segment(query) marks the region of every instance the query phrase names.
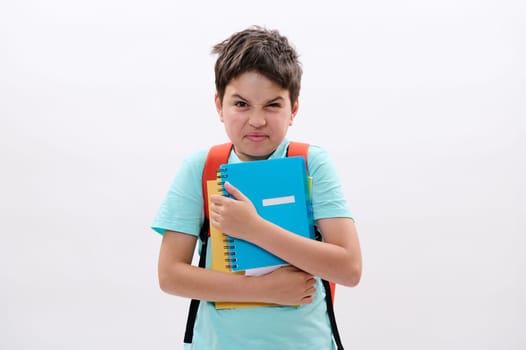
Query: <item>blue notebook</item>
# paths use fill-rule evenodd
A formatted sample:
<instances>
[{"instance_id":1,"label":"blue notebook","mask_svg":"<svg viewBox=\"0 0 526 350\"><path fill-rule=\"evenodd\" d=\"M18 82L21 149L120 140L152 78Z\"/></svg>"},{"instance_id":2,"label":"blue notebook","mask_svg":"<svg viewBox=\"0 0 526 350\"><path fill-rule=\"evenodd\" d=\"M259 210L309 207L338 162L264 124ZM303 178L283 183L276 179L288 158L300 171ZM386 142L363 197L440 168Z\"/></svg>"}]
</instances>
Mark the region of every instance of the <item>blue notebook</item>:
<instances>
[{"instance_id":1,"label":"blue notebook","mask_svg":"<svg viewBox=\"0 0 526 350\"><path fill-rule=\"evenodd\" d=\"M306 164L302 156L246 162L220 165L219 174L222 183L228 181L251 200L260 216L287 230L299 235L314 239L314 234L312 212L310 197L310 182L306 170ZM288 264L284 260L249 242L226 236L228 256L225 260L228 267L233 271L247 271L247 274L262 274L280 266ZM223 188L223 195L228 194Z\"/></svg>"}]
</instances>

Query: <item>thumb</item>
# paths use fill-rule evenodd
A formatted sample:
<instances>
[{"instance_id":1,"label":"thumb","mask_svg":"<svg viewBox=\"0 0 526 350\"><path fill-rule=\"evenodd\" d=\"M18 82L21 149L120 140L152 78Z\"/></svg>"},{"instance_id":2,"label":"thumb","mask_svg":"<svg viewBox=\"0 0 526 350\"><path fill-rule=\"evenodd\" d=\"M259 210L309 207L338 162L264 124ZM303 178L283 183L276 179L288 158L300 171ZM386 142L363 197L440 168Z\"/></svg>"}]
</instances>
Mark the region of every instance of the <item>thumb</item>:
<instances>
[{"instance_id":1,"label":"thumb","mask_svg":"<svg viewBox=\"0 0 526 350\"><path fill-rule=\"evenodd\" d=\"M249 199L239 190L235 187L229 182L227 180L224 185L226 191L233 197L237 200L248 201Z\"/></svg>"}]
</instances>

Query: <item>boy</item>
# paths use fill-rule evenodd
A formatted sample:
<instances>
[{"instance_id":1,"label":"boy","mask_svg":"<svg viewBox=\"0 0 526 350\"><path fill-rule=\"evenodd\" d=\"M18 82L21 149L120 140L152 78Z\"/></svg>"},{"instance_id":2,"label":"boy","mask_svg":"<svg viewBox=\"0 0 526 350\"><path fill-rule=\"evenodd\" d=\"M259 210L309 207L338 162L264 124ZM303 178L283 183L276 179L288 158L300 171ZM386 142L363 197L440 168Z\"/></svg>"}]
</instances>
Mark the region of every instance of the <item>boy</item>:
<instances>
[{"instance_id":1,"label":"boy","mask_svg":"<svg viewBox=\"0 0 526 350\"><path fill-rule=\"evenodd\" d=\"M313 179L312 205L315 221L324 241L311 240L287 231L261 218L250 201L239 191L227 182L224 187L235 199L217 195L211 196L211 224L231 236L250 241L289 262L290 266L280 268L266 275L253 277L224 273L192 266L191 262L204 216L201 178L207 150L194 153L184 161L160 209L152 227L163 236L159 259L159 275L160 287L164 292L189 298L201 300L196 318L192 344L186 344L185 349L203 350L224 349L263 350L276 349L334 349L321 278L348 286L357 286L361 275L361 254L356 230L333 166L324 150L311 144L308 154L308 170ZM215 67L216 87L215 103L220 119L233 146L229 159L229 163L286 157L287 141L286 134L298 111L298 100L302 71L297 54L285 38L277 32L258 27L253 27L235 34L215 46L213 50L218 56ZM275 303L281 306L216 310L214 306L215 301Z\"/></svg>"}]
</instances>

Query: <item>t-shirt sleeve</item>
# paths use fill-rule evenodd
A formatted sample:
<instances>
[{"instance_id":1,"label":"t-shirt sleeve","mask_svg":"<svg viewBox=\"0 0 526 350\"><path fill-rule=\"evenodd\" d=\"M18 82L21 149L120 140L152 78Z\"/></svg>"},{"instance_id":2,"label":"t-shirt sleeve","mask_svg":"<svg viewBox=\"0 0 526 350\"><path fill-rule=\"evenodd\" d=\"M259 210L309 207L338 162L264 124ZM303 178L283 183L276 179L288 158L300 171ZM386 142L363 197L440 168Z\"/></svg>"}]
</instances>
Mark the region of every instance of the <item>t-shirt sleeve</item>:
<instances>
[{"instance_id":1,"label":"t-shirt sleeve","mask_svg":"<svg viewBox=\"0 0 526 350\"><path fill-rule=\"evenodd\" d=\"M200 151L191 155L184 160L171 185L162 203L152 224L151 228L162 235L167 230L179 232L198 236L202 224L204 219L201 181L203 168L206 157L206 151Z\"/></svg>"},{"instance_id":2,"label":"t-shirt sleeve","mask_svg":"<svg viewBox=\"0 0 526 350\"><path fill-rule=\"evenodd\" d=\"M344 193L334 165L327 151L312 144L309 148L308 160L310 177L312 177L312 200L314 221L325 218L344 217L353 218L347 203Z\"/></svg>"}]
</instances>

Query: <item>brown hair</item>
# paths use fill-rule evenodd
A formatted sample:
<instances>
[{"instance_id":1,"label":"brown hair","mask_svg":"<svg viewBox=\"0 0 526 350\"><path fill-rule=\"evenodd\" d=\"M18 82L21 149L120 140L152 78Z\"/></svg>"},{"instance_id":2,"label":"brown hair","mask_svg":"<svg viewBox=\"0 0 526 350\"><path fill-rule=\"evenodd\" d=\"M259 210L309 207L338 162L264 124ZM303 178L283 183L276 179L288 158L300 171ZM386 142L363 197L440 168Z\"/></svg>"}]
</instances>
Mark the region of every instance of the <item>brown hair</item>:
<instances>
[{"instance_id":1,"label":"brown hair","mask_svg":"<svg viewBox=\"0 0 526 350\"><path fill-rule=\"evenodd\" d=\"M283 88L289 91L292 106L297 100L300 92L302 69L296 50L289 43L287 38L283 36L276 30L269 30L255 25L245 30L235 33L225 40L217 44L213 48L212 53L219 55L215 64L215 77L216 91L222 103L226 87L231 80L246 72L255 71L263 75Z\"/></svg>"}]
</instances>

